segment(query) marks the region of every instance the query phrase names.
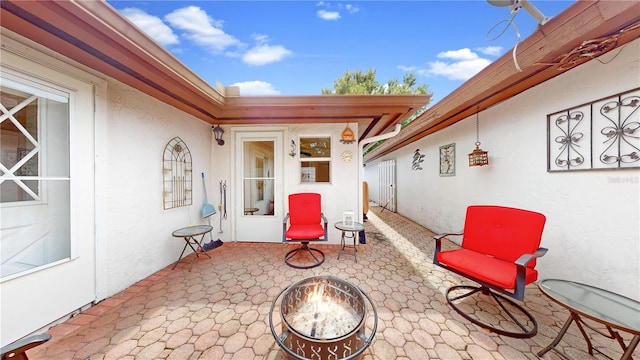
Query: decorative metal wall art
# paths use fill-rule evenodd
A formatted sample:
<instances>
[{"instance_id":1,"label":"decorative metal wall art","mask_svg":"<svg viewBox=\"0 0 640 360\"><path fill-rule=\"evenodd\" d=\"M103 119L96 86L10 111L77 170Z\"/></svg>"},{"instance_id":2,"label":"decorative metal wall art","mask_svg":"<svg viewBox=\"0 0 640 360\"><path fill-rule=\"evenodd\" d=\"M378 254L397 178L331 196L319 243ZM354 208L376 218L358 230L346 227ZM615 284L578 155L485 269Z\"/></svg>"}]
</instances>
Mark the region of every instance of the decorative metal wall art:
<instances>
[{"instance_id":1,"label":"decorative metal wall art","mask_svg":"<svg viewBox=\"0 0 640 360\"><path fill-rule=\"evenodd\" d=\"M416 149L413 155L412 168L412 170L416 171L417 170L423 170L421 164L424 160L425 155L424 155L420 153L420 149Z\"/></svg>"},{"instance_id":2,"label":"decorative metal wall art","mask_svg":"<svg viewBox=\"0 0 640 360\"><path fill-rule=\"evenodd\" d=\"M192 160L190 152L185 143L178 137L173 137L165 147L163 155L163 198L164 210L184 206L192 205Z\"/></svg>"},{"instance_id":3,"label":"decorative metal wall art","mask_svg":"<svg viewBox=\"0 0 640 360\"><path fill-rule=\"evenodd\" d=\"M565 171L607 169L640 168L640 88L631 91L619 94L565 110L547 116L548 141L548 172Z\"/></svg>"},{"instance_id":4,"label":"decorative metal wall art","mask_svg":"<svg viewBox=\"0 0 640 360\"><path fill-rule=\"evenodd\" d=\"M446 145L440 146L439 151L439 159L440 163L439 170L439 176L455 176L455 143Z\"/></svg>"}]
</instances>

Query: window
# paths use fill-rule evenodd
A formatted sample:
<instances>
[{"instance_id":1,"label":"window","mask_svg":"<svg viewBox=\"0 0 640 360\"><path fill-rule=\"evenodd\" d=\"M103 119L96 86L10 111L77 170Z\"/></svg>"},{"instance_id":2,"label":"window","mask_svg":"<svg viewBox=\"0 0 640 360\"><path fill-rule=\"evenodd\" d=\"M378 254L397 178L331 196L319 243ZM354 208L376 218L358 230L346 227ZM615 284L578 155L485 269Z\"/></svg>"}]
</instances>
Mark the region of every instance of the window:
<instances>
[{"instance_id":1,"label":"window","mask_svg":"<svg viewBox=\"0 0 640 360\"><path fill-rule=\"evenodd\" d=\"M4 77L0 79L0 205L2 209L0 225L3 234L0 245L1 262L0 278L3 278L71 257L70 214L70 177L69 94L45 85L33 83L25 79L11 79Z\"/></svg>"},{"instance_id":2,"label":"window","mask_svg":"<svg viewBox=\"0 0 640 360\"><path fill-rule=\"evenodd\" d=\"M331 179L330 175L331 153L331 136L322 137L318 136L316 137L300 137L299 141L300 145L300 156L301 178L301 182L329 183Z\"/></svg>"}]
</instances>

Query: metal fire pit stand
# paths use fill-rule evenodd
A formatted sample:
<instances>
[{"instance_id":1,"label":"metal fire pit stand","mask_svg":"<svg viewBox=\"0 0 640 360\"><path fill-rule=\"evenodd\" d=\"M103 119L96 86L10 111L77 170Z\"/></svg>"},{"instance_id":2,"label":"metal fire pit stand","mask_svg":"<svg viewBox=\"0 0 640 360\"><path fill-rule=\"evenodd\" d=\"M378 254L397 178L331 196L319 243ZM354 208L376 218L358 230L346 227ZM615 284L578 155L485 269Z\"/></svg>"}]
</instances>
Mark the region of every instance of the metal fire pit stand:
<instances>
[{"instance_id":1,"label":"metal fire pit stand","mask_svg":"<svg viewBox=\"0 0 640 360\"><path fill-rule=\"evenodd\" d=\"M298 354L285 345L284 341L290 334L289 330L285 331L280 337L276 332L273 321L273 314L275 306L279 299L286 291L291 289L293 285L297 285L301 282L294 282L281 290L274 300L269 311L269 322L271 331L278 345L292 358L298 360L314 360L302 356ZM371 334L368 338L365 338L364 331L359 331L358 335L364 342L363 346L354 353L345 357L337 359L340 360L352 360L360 358L362 354L371 344L377 330L378 320L377 311L370 297L357 286L350 283L348 284L359 291L369 303L373 311L374 318L374 322ZM366 318L361 320L365 322Z\"/></svg>"}]
</instances>

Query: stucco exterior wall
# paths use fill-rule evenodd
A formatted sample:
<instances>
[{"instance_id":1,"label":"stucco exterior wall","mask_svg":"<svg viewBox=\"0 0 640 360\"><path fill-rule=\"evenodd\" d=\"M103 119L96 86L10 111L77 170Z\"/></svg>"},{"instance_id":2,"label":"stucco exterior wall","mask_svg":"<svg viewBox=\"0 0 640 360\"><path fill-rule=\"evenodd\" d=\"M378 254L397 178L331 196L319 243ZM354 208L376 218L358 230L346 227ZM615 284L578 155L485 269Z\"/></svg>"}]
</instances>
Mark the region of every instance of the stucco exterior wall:
<instances>
[{"instance_id":1,"label":"stucco exterior wall","mask_svg":"<svg viewBox=\"0 0 640 360\"><path fill-rule=\"evenodd\" d=\"M358 172L361 166L357 156L357 143L343 144L340 140L342 132L345 128L345 124L285 124L279 125L255 127L247 126L222 126L225 132L225 145L221 147L212 142L212 171L214 179L213 190L210 194L211 203L218 202L218 181L226 180L229 185L229 192L226 200L233 206L230 202L234 197L237 186L232 186L233 172L238 164L235 157L232 132L237 131L282 131L284 136L283 141L283 149L276 149L284 152L283 161L283 177L277 180L282 182L282 195L283 203L280 207L275 203L276 212L281 211L287 212L288 195L292 193L305 192L315 192L321 194L323 211L328 220L329 234L329 244L339 244L341 233L332 225L336 222L342 221L342 215L344 210L351 210L357 213L358 205ZM299 136L330 136L332 140L331 171L331 183L301 183L300 166L300 158L298 154L293 157L288 155L292 138L297 143L296 152L299 152ZM223 232L215 235L224 241L237 241L232 236L233 219L228 218L222 222ZM355 155L350 163L342 161L341 154L348 149ZM282 233L274 235L274 242L281 241ZM219 219L217 214L213 216L217 229ZM350 124L352 130L357 133L357 124ZM229 214L233 213L230 208Z\"/></svg>"},{"instance_id":2,"label":"stucco exterior wall","mask_svg":"<svg viewBox=\"0 0 640 360\"><path fill-rule=\"evenodd\" d=\"M97 189L97 197L103 212L97 222L97 233L99 265L98 280L106 296L113 295L175 261L184 245L184 241L171 235L174 230L192 224L207 224L200 214L203 198L201 172L211 174L211 148L212 134L210 125L114 80L109 80L106 98L106 116L102 132L95 135L98 149L96 162L102 175L101 187ZM162 158L164 149L168 142L177 135L183 140L191 152L193 171L193 205L163 210Z\"/></svg>"},{"instance_id":3,"label":"stucco exterior wall","mask_svg":"<svg viewBox=\"0 0 640 360\"><path fill-rule=\"evenodd\" d=\"M370 199L378 201L377 162L396 158L397 176L397 204L399 213L436 232L462 230L466 206L473 204L493 204L523 208L541 212L548 217L541 245L550 250L538 263L539 278L563 278L592 284L640 300L640 173L639 169L548 173L547 168L547 115L565 109L636 88L640 85L640 39L628 44L616 55L616 51L589 62L500 104L480 113L480 134L481 148L489 152L490 166L468 167L467 154L474 149L476 138L475 115L366 165L365 180L369 183ZM456 143L456 160L455 177L439 177L439 146ZM411 170L412 156L417 148L425 156L421 171Z\"/></svg>"}]
</instances>

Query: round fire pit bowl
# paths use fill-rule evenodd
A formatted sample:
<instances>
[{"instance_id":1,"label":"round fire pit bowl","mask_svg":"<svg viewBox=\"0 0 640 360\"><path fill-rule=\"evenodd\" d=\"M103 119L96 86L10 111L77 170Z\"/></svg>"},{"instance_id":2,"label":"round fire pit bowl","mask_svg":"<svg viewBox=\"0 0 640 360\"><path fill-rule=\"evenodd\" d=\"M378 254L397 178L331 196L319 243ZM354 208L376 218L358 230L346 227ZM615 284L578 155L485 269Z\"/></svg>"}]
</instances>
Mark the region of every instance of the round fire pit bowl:
<instances>
[{"instance_id":1,"label":"round fire pit bowl","mask_svg":"<svg viewBox=\"0 0 640 360\"><path fill-rule=\"evenodd\" d=\"M364 351L371 344L377 328L378 318L376 309L371 299L356 286L342 279L331 276L314 276L303 279L288 286L281 290L274 300L269 313L270 328L277 343L284 350L285 359L308 360L344 360L361 359ZM369 338L365 336L365 325L367 317L367 301L373 312L374 324ZM277 334L273 321L274 308L280 297L281 335Z\"/></svg>"}]
</instances>

